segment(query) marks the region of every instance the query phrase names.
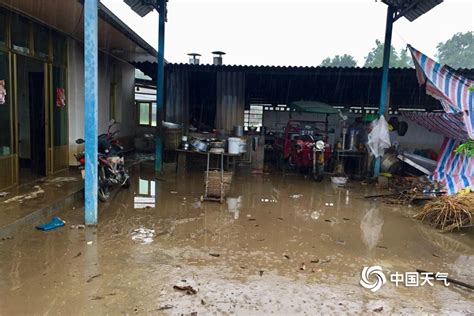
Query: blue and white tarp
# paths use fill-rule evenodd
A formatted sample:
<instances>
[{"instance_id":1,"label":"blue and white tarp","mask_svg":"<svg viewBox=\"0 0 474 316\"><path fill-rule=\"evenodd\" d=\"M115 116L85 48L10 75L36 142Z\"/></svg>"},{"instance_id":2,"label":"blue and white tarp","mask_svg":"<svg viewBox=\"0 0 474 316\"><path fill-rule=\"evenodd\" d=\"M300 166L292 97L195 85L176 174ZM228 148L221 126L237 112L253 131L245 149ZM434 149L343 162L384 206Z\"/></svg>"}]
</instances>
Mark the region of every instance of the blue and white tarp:
<instances>
[{"instance_id":1,"label":"blue and white tarp","mask_svg":"<svg viewBox=\"0 0 474 316\"><path fill-rule=\"evenodd\" d=\"M447 66L441 65L415 49L409 46L414 62L419 84L425 87L427 93L440 101L446 113L418 113L404 114L409 118L432 131L440 133L446 137L440 152L437 166L431 178L445 185L449 195L453 194L469 186L474 189L474 159L454 152L459 144L469 139L474 139L474 92L468 90L474 85L474 81L463 77Z\"/></svg>"}]
</instances>

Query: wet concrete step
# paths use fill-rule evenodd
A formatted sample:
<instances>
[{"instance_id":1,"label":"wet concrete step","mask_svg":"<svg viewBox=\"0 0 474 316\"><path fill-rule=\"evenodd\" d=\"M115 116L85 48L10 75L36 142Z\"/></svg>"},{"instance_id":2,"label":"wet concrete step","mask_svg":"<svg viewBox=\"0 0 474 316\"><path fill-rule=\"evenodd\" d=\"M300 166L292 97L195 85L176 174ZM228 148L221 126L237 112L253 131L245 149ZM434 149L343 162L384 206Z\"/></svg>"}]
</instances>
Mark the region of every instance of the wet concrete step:
<instances>
[{"instance_id":1,"label":"wet concrete step","mask_svg":"<svg viewBox=\"0 0 474 316\"><path fill-rule=\"evenodd\" d=\"M14 236L21 229L35 229L36 225L50 221L52 217L66 208L83 199L83 182L78 174L73 172L59 176L47 177L29 184L23 185L9 191L7 196L0 199L0 239Z\"/></svg>"}]
</instances>

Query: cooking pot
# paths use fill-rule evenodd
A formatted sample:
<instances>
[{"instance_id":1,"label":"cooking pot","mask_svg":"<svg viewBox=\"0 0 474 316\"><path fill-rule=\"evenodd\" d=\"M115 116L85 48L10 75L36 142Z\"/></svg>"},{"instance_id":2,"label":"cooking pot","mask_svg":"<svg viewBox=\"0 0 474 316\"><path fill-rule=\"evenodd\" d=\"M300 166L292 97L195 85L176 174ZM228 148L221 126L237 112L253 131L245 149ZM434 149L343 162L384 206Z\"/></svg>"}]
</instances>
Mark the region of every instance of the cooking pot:
<instances>
[{"instance_id":1,"label":"cooking pot","mask_svg":"<svg viewBox=\"0 0 474 316\"><path fill-rule=\"evenodd\" d=\"M223 148L225 147L225 143L222 141L214 141L210 143L210 147L213 148Z\"/></svg>"},{"instance_id":2,"label":"cooking pot","mask_svg":"<svg viewBox=\"0 0 474 316\"><path fill-rule=\"evenodd\" d=\"M244 129L243 126L237 125L239 126L234 126L234 136L238 137L242 137L244 133Z\"/></svg>"},{"instance_id":3,"label":"cooking pot","mask_svg":"<svg viewBox=\"0 0 474 316\"><path fill-rule=\"evenodd\" d=\"M196 140L192 140L191 143L192 147L197 151L206 152L208 148L208 144L202 141L195 139Z\"/></svg>"}]
</instances>

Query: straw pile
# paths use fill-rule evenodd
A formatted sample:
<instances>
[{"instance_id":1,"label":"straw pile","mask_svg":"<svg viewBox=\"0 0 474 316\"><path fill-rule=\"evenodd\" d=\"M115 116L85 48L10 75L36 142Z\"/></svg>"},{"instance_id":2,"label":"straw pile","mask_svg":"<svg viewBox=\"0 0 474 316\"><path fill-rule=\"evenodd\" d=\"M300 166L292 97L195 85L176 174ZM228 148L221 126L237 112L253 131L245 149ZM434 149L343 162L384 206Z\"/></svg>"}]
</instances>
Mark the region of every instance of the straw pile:
<instances>
[{"instance_id":1,"label":"straw pile","mask_svg":"<svg viewBox=\"0 0 474 316\"><path fill-rule=\"evenodd\" d=\"M447 196L443 196L425 204L422 211L414 216L414 218L422 220L443 231L450 231L474 225L474 194L463 194L465 195Z\"/></svg>"}]
</instances>

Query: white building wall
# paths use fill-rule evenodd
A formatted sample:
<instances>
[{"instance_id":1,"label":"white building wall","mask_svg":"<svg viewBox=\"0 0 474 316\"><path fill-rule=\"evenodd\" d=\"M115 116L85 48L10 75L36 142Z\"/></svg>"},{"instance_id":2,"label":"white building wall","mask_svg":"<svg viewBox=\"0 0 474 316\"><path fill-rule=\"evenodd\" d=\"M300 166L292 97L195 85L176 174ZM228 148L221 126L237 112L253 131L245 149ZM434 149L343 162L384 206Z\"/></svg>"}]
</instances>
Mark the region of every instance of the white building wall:
<instances>
[{"instance_id":1,"label":"white building wall","mask_svg":"<svg viewBox=\"0 0 474 316\"><path fill-rule=\"evenodd\" d=\"M110 88L112 80L117 84L116 93L116 119L119 124L113 128L121 130L117 137L125 140L130 139L134 136L134 129L136 125L136 116L134 106L134 100L135 68L128 63L119 60L109 55L103 53L99 53L98 78L99 83L98 106L98 128L99 134L106 132L110 118ZM68 91L67 95L69 107L69 165L78 165L74 155L83 150L83 145L78 145L74 142L79 138L84 138L84 69L83 44L69 38L68 43Z\"/></svg>"}]
</instances>

